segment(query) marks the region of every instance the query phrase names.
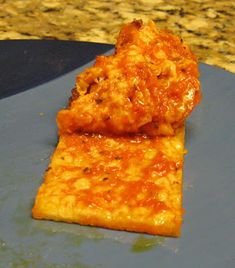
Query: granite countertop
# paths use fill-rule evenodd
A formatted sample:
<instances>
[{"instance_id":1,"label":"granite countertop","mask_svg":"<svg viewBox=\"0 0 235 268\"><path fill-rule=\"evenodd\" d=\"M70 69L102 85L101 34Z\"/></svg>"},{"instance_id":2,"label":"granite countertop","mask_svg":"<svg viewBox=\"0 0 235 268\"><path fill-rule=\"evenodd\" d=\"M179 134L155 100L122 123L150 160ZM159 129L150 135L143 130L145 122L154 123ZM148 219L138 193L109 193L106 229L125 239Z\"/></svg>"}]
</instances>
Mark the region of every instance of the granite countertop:
<instances>
[{"instance_id":1,"label":"granite countertop","mask_svg":"<svg viewBox=\"0 0 235 268\"><path fill-rule=\"evenodd\" d=\"M227 0L193 0L189 1L179 0L129 0L125 1L117 0L112 1L106 0L76 0L0 0L0 40L13 39L49 39L72 40L87 41L103 43L113 43L121 25L136 19L141 19L146 22L151 19L155 21L161 28L167 28L174 31L174 33L181 35L185 42L189 44L200 60L208 64L218 66L235 73L235 36L234 32L235 24L235 2Z\"/></svg>"}]
</instances>

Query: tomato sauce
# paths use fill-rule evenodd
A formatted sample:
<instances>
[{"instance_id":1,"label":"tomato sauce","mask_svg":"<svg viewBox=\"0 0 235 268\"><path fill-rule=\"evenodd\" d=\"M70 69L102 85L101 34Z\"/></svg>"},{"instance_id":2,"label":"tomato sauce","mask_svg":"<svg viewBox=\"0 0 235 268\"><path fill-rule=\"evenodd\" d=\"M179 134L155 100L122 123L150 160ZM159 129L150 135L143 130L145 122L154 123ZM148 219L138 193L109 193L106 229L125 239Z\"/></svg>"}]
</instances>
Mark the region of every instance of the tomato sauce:
<instances>
[{"instance_id":1,"label":"tomato sauce","mask_svg":"<svg viewBox=\"0 0 235 268\"><path fill-rule=\"evenodd\" d=\"M150 138L144 135L129 135L121 137L111 136L106 136L95 134L74 134L64 136L66 151L69 152L73 159L81 155L83 159L86 159L85 164L74 167L65 166L65 170L76 170L78 175L66 182L71 186L67 190L66 194L73 194L79 191L76 195L77 202L81 202L87 206L108 207L108 203L117 201L121 205L126 205L130 208L134 208L143 207L150 208L153 213L169 209L166 204L158 199L158 194L163 188L155 183L156 179L156 173L158 178L165 177L170 173L174 173L183 166L181 161L174 161L167 158L161 151L162 142L159 138ZM73 186L76 182L78 178L86 178L91 186L87 189L76 190ZM151 158L146 158L146 152L153 149L156 151ZM134 171L130 168L134 167ZM97 193L96 189L100 189Z\"/></svg>"}]
</instances>

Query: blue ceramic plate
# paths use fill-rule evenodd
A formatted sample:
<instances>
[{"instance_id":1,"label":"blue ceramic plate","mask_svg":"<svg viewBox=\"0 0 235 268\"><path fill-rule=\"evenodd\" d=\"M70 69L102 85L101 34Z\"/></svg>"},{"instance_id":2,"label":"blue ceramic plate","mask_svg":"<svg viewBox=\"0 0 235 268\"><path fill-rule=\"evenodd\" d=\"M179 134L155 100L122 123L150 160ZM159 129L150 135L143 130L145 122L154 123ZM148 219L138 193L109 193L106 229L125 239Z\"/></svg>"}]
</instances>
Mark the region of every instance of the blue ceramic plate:
<instances>
[{"instance_id":1,"label":"blue ceramic plate","mask_svg":"<svg viewBox=\"0 0 235 268\"><path fill-rule=\"evenodd\" d=\"M178 238L169 238L102 229L49 221L36 221L31 218L31 210L37 190L42 181L42 176L49 162L49 158L57 142L55 117L58 110L65 106L70 95L70 89L73 88L76 74L82 71L83 67L19 94L0 100L0 264L0 268L31 267L35 268L80 267L114 268L123 267L133 268L144 267L207 267L235 267L235 256L234 252L235 236L235 215L234 211L235 197L235 118L235 75L221 69L200 64L203 97L202 101L188 120L186 127L186 146L188 153L185 158L184 179L184 207L186 211L182 228L182 236Z\"/></svg>"}]
</instances>

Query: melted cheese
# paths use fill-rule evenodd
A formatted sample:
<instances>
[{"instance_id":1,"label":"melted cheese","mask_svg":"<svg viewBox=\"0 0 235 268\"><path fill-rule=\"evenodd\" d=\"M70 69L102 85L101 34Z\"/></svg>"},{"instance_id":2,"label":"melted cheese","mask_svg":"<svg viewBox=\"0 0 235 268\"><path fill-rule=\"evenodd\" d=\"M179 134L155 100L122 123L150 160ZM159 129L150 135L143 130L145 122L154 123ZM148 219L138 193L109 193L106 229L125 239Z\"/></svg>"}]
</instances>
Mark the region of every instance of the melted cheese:
<instances>
[{"instance_id":1,"label":"melted cheese","mask_svg":"<svg viewBox=\"0 0 235 268\"><path fill-rule=\"evenodd\" d=\"M75 131L83 131L93 133L110 133L114 134L143 133L150 135L174 135L175 130L182 125L200 99L197 60L188 47L184 44L180 38L167 31L157 29L154 23L150 23L144 26L138 20L124 26L119 34L114 55L97 57L95 64L77 76L76 87L73 91L73 96L69 107L59 112L57 118L60 133L72 133Z\"/></svg>"}]
</instances>

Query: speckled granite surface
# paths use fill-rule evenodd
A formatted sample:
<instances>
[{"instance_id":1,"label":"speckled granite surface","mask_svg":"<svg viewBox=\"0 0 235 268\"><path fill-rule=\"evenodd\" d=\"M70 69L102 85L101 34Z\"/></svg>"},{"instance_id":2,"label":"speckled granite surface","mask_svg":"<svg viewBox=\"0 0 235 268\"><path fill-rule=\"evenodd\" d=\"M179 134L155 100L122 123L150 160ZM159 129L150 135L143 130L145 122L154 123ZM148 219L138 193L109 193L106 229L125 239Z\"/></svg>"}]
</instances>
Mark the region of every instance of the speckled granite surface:
<instances>
[{"instance_id":1,"label":"speckled granite surface","mask_svg":"<svg viewBox=\"0 0 235 268\"><path fill-rule=\"evenodd\" d=\"M89 41L105 43L114 43L116 35L121 25L134 19L155 20L160 27L170 29L181 36L191 47L198 57L200 61L213 65L218 66L235 73L235 36L234 32L235 24L235 2L227 0L177 0L173 1L169 0L133 0L125 1L117 0L113 1L105 0L41 0L0 0L0 39L49 39L74 40Z\"/></svg>"}]
</instances>

